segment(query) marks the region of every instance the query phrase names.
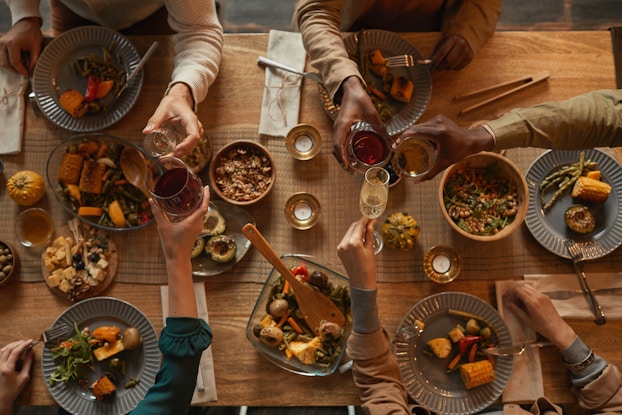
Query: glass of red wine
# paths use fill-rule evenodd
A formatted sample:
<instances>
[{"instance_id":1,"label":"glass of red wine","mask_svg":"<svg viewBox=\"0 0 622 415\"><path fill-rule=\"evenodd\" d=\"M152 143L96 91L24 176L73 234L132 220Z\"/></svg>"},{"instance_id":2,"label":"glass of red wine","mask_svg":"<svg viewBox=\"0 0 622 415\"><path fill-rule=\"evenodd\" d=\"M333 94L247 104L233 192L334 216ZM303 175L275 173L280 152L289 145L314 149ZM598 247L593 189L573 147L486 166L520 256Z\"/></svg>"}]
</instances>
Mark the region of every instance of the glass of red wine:
<instances>
[{"instance_id":1,"label":"glass of red wine","mask_svg":"<svg viewBox=\"0 0 622 415\"><path fill-rule=\"evenodd\" d=\"M391 156L391 145L388 134L383 126L374 125L363 121L358 121L353 123L346 141L347 158L351 168L359 173L364 174L370 167L382 167L387 164Z\"/></svg>"},{"instance_id":2,"label":"glass of red wine","mask_svg":"<svg viewBox=\"0 0 622 415\"><path fill-rule=\"evenodd\" d=\"M153 162L146 179L147 187L154 201L162 210L169 221L174 222L179 222L194 212L201 204L203 196L203 187L200 178L181 160L177 158L168 156L160 158Z\"/></svg>"}]
</instances>

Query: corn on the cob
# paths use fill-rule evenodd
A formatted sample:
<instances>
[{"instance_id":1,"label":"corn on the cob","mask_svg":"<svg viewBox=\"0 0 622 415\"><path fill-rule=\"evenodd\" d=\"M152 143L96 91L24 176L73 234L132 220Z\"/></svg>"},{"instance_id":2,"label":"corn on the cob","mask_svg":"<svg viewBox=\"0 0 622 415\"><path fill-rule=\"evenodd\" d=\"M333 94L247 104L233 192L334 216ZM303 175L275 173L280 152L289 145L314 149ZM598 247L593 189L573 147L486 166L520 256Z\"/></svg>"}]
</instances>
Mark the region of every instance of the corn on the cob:
<instances>
[{"instance_id":1,"label":"corn on the cob","mask_svg":"<svg viewBox=\"0 0 622 415\"><path fill-rule=\"evenodd\" d=\"M466 388L469 389L491 382L495 379L495 372L492 363L488 360L482 360L471 363L467 363L460 365L460 372L461 378Z\"/></svg>"},{"instance_id":2,"label":"corn on the cob","mask_svg":"<svg viewBox=\"0 0 622 415\"><path fill-rule=\"evenodd\" d=\"M577 179L571 194L572 198L578 198L590 202L597 203L601 203L607 200L611 191L611 186L608 184L601 181L582 176Z\"/></svg>"}]
</instances>

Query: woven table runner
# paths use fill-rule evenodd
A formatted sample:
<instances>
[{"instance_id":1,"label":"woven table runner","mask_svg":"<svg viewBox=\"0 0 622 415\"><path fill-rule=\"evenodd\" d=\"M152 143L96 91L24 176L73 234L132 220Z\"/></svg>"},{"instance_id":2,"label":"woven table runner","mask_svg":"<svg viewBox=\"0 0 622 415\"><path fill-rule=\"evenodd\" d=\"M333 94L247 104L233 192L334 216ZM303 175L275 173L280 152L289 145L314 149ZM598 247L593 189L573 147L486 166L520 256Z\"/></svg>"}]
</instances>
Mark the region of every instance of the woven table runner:
<instances>
[{"instance_id":1,"label":"woven table runner","mask_svg":"<svg viewBox=\"0 0 622 415\"><path fill-rule=\"evenodd\" d=\"M322 131L322 151L315 158L305 161L296 160L288 154L282 138L259 138L256 125L249 124L248 129L207 131L215 151L228 142L243 139L257 140L269 148L275 159L277 177L272 193L257 203L244 208L252 215L258 228L279 254L301 254L313 256L329 267L343 273L343 269L337 256L336 247L350 224L360 218L358 199L363 175L348 175L334 160L330 132ZM512 235L500 241L491 243L470 241L454 232L441 214L438 199L439 174L434 180L416 185L404 179L391 189L386 211L381 219L396 211L407 211L420 223L421 233L416 247L412 251L400 252L385 248L377 258L380 281L391 282L426 281L422 266L422 257L431 246L442 245L453 247L463 259L460 278L477 279L501 279L521 276L525 274L552 274L573 272L570 261L552 254L534 239L525 224ZM141 230L116 232L110 235L119 250L119 269L115 281L150 284L166 284L165 267L155 223ZM69 134L56 131L34 136L30 134L24 144L24 152L18 155L4 157L6 177L19 169L32 169L45 176L46 161L51 150ZM284 216L284 207L288 198L296 192L308 192L315 196L321 204L320 220L312 229L301 231L290 226ZM251 246L244 258L230 270L215 276L194 278L198 280L214 278L235 282L264 282L273 267ZM18 251L21 259L20 282L42 281L40 251L19 246ZM12 202L4 191L0 206L1 238L16 245L12 223L23 208ZM56 202L52 187L48 186L46 197L36 205L52 211L56 228L63 227L71 216ZM618 249L610 255L587 264L587 269L592 272L604 272L621 268L622 259ZM514 149L506 153L524 173L543 149ZM200 173L204 183L208 183L207 169ZM129 139L139 144L140 137L138 131L135 137Z\"/></svg>"}]
</instances>

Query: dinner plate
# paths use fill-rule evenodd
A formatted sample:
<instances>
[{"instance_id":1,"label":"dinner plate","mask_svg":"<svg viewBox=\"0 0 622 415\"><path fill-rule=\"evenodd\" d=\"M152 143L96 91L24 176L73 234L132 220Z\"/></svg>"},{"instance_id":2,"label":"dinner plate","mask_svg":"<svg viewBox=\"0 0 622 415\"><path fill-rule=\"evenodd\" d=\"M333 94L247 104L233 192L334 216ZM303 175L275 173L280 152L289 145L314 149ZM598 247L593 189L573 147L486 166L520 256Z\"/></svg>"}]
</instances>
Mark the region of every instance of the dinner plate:
<instances>
[{"instance_id":1,"label":"dinner plate","mask_svg":"<svg viewBox=\"0 0 622 415\"><path fill-rule=\"evenodd\" d=\"M242 208L220 200L212 200L218 209L219 213L224 217L226 224L226 229L224 233L236 241L237 249L235 258L227 262L218 262L213 260L210 255L204 252L197 257L192 259L193 276L211 276L220 274L230 269L242 259L250 247L251 243L242 232L242 227L248 223L255 224L253 217L247 211Z\"/></svg>"},{"instance_id":2,"label":"dinner plate","mask_svg":"<svg viewBox=\"0 0 622 415\"><path fill-rule=\"evenodd\" d=\"M122 331L128 327L135 327L143 339L142 346L135 350L126 350L119 355L124 357L126 368L125 379L135 378L140 380L135 387L126 389L120 381L117 385L116 395L113 399L105 401L97 401L90 390L86 390L76 382L60 382L50 386L48 379L54 373L56 366L49 348L44 346L41 359L42 370L45 383L54 400L67 411L72 414L111 415L124 415L132 411L143 398L154 383L156 374L160 366L160 355L156 331L144 314L134 306L124 301L109 297L99 297L85 300L75 304L62 313L51 326L55 327L63 323L73 328L75 323L80 330L87 326L92 330L97 327L107 325L117 325ZM94 370L88 377L88 386L107 370L106 363L96 363Z\"/></svg>"},{"instance_id":3,"label":"dinner plate","mask_svg":"<svg viewBox=\"0 0 622 415\"><path fill-rule=\"evenodd\" d=\"M388 70L396 76L404 76L412 80L414 84L414 90L410 103L403 103L390 99L389 106L395 114L384 123L389 135L399 134L419 119L425 110L431 97L432 82L428 64L420 64L413 67L393 67ZM360 50L363 56L368 56L371 51L379 49L385 58L398 55L410 54L417 60L425 59L414 46L396 33L382 30L366 30L350 36L344 39L345 49L351 54L356 51L360 35L362 36ZM333 120L337 117L340 107L334 103L323 85L319 84L319 94L327 112ZM382 80L373 74L368 76L375 81L380 90L382 90Z\"/></svg>"},{"instance_id":4,"label":"dinner plate","mask_svg":"<svg viewBox=\"0 0 622 415\"><path fill-rule=\"evenodd\" d=\"M40 56L33 75L33 90L35 94L35 100L45 116L53 123L60 127L77 132L91 132L107 128L123 118L131 109L134 105L142 88L143 78L142 72L132 81L110 109L102 113L75 118L60 107L59 100L61 94L66 90L72 88L85 93L88 79L73 72L72 63L77 59L93 54L102 57L102 48L109 48L113 44L117 45L114 50L119 54L125 70L129 74L139 62L140 56L130 41L118 32L104 27L96 26L83 26L68 31L55 38L44 49Z\"/></svg>"},{"instance_id":5,"label":"dinner plate","mask_svg":"<svg viewBox=\"0 0 622 415\"><path fill-rule=\"evenodd\" d=\"M450 358L440 359L428 353L427 342L433 338L444 337L458 324L465 325L465 318L449 314L448 309L461 311L473 314L488 322L497 332L499 345L508 346L513 343L507 327L495 309L477 297L459 292L444 292L427 297L416 304L404 317L398 328L398 333L406 327L411 327L417 318L425 324L424 330L407 342L396 340L393 349L406 387L411 397L416 401L438 414L470 414L481 411L493 403L502 393L511 375L513 364L513 357L495 357L495 369L496 377L493 382L468 390L464 386L458 370L447 374L446 368Z\"/></svg>"},{"instance_id":6,"label":"dinner plate","mask_svg":"<svg viewBox=\"0 0 622 415\"><path fill-rule=\"evenodd\" d=\"M565 238L570 238L579 243L585 260L596 259L605 256L619 247L622 242L622 223L619 219L622 209L622 199L619 194L622 189L622 167L615 159L598 149L585 150L585 159L597 162L597 169L601 171L601 180L610 184L612 188L609 198L603 204L586 204L597 220L594 231L584 235L571 231L564 222L564 212L571 205L577 203L571 198L569 190L557 200L547 212L543 210L539 185L544 178L557 169L566 164L578 162L581 151L562 151L550 150L542 154L532 163L527 172L526 179L529 190L529 206L525 221L526 225L533 236L541 245L551 252L564 258L570 258L564 243ZM552 192L546 194L546 201L552 196Z\"/></svg>"}]
</instances>

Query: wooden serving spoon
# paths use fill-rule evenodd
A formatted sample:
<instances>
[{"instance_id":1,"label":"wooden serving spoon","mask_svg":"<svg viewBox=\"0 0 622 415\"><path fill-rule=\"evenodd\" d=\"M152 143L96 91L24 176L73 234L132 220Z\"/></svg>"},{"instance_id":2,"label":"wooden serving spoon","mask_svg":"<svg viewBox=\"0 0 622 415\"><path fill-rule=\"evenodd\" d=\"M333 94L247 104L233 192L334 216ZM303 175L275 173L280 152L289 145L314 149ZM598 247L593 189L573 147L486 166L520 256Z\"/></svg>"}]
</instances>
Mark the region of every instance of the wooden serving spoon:
<instances>
[{"instance_id":1,"label":"wooden serving spoon","mask_svg":"<svg viewBox=\"0 0 622 415\"><path fill-rule=\"evenodd\" d=\"M146 184L147 174L147 166L146 161L142 153L138 150L132 147L125 147L120 154L120 161L121 169L126 179L133 185L143 192L147 198L150 198L151 196Z\"/></svg>"},{"instance_id":2,"label":"wooden serving spoon","mask_svg":"<svg viewBox=\"0 0 622 415\"><path fill-rule=\"evenodd\" d=\"M299 307L308 326L317 334L320 326L323 321L327 321L335 323L344 328L346 320L344 315L340 309L325 294L302 282L294 276L292 272L253 224L250 223L243 226L242 230L245 235L259 251L289 283L293 290Z\"/></svg>"}]
</instances>

